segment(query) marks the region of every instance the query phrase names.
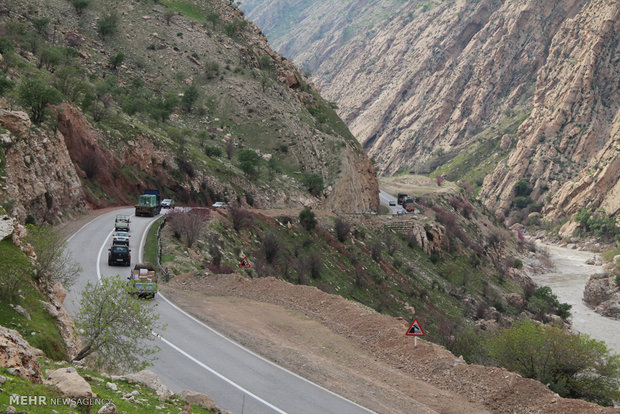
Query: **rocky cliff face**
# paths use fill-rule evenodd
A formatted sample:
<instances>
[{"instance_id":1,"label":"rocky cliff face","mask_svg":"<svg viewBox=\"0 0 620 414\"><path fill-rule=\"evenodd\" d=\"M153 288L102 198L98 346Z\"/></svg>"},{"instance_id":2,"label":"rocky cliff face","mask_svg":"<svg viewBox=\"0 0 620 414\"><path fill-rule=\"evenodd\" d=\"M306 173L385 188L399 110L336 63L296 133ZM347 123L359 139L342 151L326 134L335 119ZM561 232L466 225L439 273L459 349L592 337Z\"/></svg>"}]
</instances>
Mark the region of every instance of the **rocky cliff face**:
<instances>
[{"instance_id":1,"label":"rocky cliff face","mask_svg":"<svg viewBox=\"0 0 620 414\"><path fill-rule=\"evenodd\" d=\"M451 162L458 154L485 143L495 147L496 158L481 175L489 174L480 193L488 207L502 209L510 207L515 181L526 177L533 188L532 199L547 203L542 213L550 218L571 214L579 207L604 207L608 213L616 213L620 207L618 144L619 137L618 54L619 4L612 0L556 0L547 2L502 0L482 0L477 2L456 1L422 4L410 0L392 9L393 13L381 14L387 2L350 2L345 5L321 1L300 8L308 18L298 20L303 29L286 27L266 17L274 10L289 17L285 22L295 21L295 13L276 2L252 1L244 6L279 47L299 64L312 69L323 94L340 105L340 114L377 163L380 172L386 175L408 170L427 172ZM360 3L359 13L336 13L354 4ZM309 19L322 17L322 25L308 25ZM370 24L367 15L381 16ZM296 34L288 42L282 33ZM473 168L481 160L472 160L467 168Z\"/></svg>"},{"instance_id":2,"label":"rocky cliff face","mask_svg":"<svg viewBox=\"0 0 620 414\"><path fill-rule=\"evenodd\" d=\"M1 173L0 200L14 210L7 213L16 215L22 222L28 214L39 219L51 220L66 211L83 207L84 199L80 181L66 147L63 135L59 131L54 132L39 128L33 128L27 114L17 111L10 111L5 108L0 108L0 131L1 149L5 159L0 164L4 169Z\"/></svg>"},{"instance_id":3,"label":"rocky cliff face","mask_svg":"<svg viewBox=\"0 0 620 414\"><path fill-rule=\"evenodd\" d=\"M550 201L542 212L551 217L560 217L574 214L579 207L604 208L608 214L617 214L620 208L620 123L619 62L620 6L618 2L595 1L584 4L574 17L565 21L551 40L547 59L538 72L532 113L519 128L517 146L507 159L485 181L482 192L490 207L508 208L515 181L523 177L529 178L534 190L533 197L539 197L548 189Z\"/></svg>"},{"instance_id":4,"label":"rocky cliff face","mask_svg":"<svg viewBox=\"0 0 620 414\"><path fill-rule=\"evenodd\" d=\"M25 78L18 63L36 66L39 72L29 74L61 89L65 102L53 109L52 123L33 126L25 115L21 122L25 135L47 136L42 140L23 143L17 153L7 153L5 194L0 193L2 202L15 197L16 211L22 220L29 214L39 220L47 214L57 215L69 207L87 204L94 207L132 204L145 188L158 188L182 204L208 204L218 201L238 201L264 208L323 204L336 209L344 205L338 200L349 200L347 212L378 209L378 186L370 161L327 103L310 87L293 63L273 51L259 28L244 20L243 13L227 1L199 0L196 15L177 10L168 18L168 6L123 3L118 6L116 33L105 38L92 29L105 14L100 7L90 7L79 16L68 2L54 0L43 8L39 0L24 0L6 5L0 17L0 34L9 23L21 28L9 38L13 49L2 67L15 89L6 95L11 107L20 107L17 91ZM41 52L60 46L67 51L67 59L48 65L24 46L20 36L36 37ZM319 197L311 196L300 179L305 172L322 175L326 191ZM262 157L256 173L251 175L241 169L238 151L250 149ZM58 37L51 37L51 29L35 30L33 20L42 17L60 22L53 28ZM58 74L74 69L75 91ZM196 97L190 106L183 106L184 94L192 85ZM152 101L172 101L164 116L157 115L164 107L152 108ZM35 163L21 156L32 148L42 154ZM122 53L121 64L111 65L111 58ZM216 22L206 21L207 12L217 14ZM7 149L12 138L4 134ZM206 154L215 147L220 155Z\"/></svg>"}]
</instances>

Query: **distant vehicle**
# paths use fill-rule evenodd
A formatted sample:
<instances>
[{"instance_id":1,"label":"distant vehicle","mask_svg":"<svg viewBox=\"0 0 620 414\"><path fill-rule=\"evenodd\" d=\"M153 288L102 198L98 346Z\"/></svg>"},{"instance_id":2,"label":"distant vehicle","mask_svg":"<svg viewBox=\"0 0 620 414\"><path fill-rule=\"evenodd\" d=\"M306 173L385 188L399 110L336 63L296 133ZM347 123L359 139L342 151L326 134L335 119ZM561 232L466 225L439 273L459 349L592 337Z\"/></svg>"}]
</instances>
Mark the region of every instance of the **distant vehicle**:
<instances>
[{"instance_id":1,"label":"distant vehicle","mask_svg":"<svg viewBox=\"0 0 620 414\"><path fill-rule=\"evenodd\" d=\"M129 240L130 236L129 233L125 232L114 232L113 235L113 245L124 245L129 246Z\"/></svg>"},{"instance_id":2,"label":"distant vehicle","mask_svg":"<svg viewBox=\"0 0 620 414\"><path fill-rule=\"evenodd\" d=\"M161 203L161 208L170 209L174 208L175 206L175 204L173 200L171 199L163 199Z\"/></svg>"},{"instance_id":3,"label":"distant vehicle","mask_svg":"<svg viewBox=\"0 0 620 414\"><path fill-rule=\"evenodd\" d=\"M118 231L129 232L130 228L129 226L130 220L129 216L125 215L117 215L115 219L115 231Z\"/></svg>"},{"instance_id":4,"label":"distant vehicle","mask_svg":"<svg viewBox=\"0 0 620 414\"><path fill-rule=\"evenodd\" d=\"M117 265L121 265L130 266L131 259L130 250L128 246L124 245L114 245L109 249L108 262L109 266Z\"/></svg>"},{"instance_id":5,"label":"distant vehicle","mask_svg":"<svg viewBox=\"0 0 620 414\"><path fill-rule=\"evenodd\" d=\"M144 191L144 194L140 195L138 203L135 207L135 216L149 216L153 217L161 212L161 195L159 190L153 189L148 189Z\"/></svg>"},{"instance_id":6,"label":"distant vehicle","mask_svg":"<svg viewBox=\"0 0 620 414\"><path fill-rule=\"evenodd\" d=\"M408 197L408 195L404 193L398 193L397 196L397 203L398 205L402 205L404 200Z\"/></svg>"},{"instance_id":7,"label":"distant vehicle","mask_svg":"<svg viewBox=\"0 0 620 414\"><path fill-rule=\"evenodd\" d=\"M154 266L150 263L144 263L142 264L136 264L128 277L130 288L130 294L140 297L153 299L158 289L158 278Z\"/></svg>"},{"instance_id":8,"label":"distant vehicle","mask_svg":"<svg viewBox=\"0 0 620 414\"><path fill-rule=\"evenodd\" d=\"M227 203L223 202L217 202L212 205L213 208L223 208L227 207Z\"/></svg>"},{"instance_id":9,"label":"distant vehicle","mask_svg":"<svg viewBox=\"0 0 620 414\"><path fill-rule=\"evenodd\" d=\"M415 212L416 207L415 203L413 199L409 197L407 197L403 200L402 207L408 212Z\"/></svg>"},{"instance_id":10,"label":"distant vehicle","mask_svg":"<svg viewBox=\"0 0 620 414\"><path fill-rule=\"evenodd\" d=\"M389 202L389 206L396 206L396 201L392 200L390 201Z\"/></svg>"}]
</instances>

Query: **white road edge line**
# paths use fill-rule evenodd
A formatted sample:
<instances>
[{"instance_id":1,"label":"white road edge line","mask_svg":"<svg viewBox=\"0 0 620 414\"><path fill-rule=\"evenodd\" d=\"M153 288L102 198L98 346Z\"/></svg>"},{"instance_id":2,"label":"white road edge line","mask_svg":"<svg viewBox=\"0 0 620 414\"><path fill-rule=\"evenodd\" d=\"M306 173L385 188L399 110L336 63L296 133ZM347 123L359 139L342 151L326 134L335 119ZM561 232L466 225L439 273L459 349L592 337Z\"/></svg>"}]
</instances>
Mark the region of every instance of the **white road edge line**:
<instances>
[{"instance_id":1,"label":"white road edge line","mask_svg":"<svg viewBox=\"0 0 620 414\"><path fill-rule=\"evenodd\" d=\"M172 343L156 332L152 331L152 334L160 339L172 348L190 360L235 388L275 411L280 414L286 414L288 413L259 397L218 372L214 370L194 357L184 351L179 347ZM151 227L160 216L151 220L147 226L141 238L138 253L138 262L142 262L143 248L146 237ZM101 256L109 237L113 234L114 230L113 229L106 237L98 252L97 261L97 272L98 282L102 277L100 262L101 264ZM185 312L181 311L184 314L188 316ZM180 309L173 305L176 309Z\"/></svg>"},{"instance_id":2,"label":"white road edge line","mask_svg":"<svg viewBox=\"0 0 620 414\"><path fill-rule=\"evenodd\" d=\"M289 374L339 398L368 412L374 414L375 412L330 390L303 377L273 362L260 355L222 334L182 309L168 299L160 291L156 294L178 311L195 322L248 353L261 360ZM145 237L155 220L153 220L148 225L142 238L139 252L140 256L138 257L142 258L142 250L144 243Z\"/></svg>"}]
</instances>

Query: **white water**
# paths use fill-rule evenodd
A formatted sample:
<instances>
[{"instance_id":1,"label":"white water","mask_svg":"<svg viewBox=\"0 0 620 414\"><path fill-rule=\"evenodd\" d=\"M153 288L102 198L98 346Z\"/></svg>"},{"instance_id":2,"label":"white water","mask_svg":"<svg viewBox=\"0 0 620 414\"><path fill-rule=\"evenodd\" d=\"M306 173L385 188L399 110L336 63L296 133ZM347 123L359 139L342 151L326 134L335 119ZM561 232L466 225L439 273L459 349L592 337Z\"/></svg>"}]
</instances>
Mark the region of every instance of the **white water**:
<instances>
[{"instance_id":1,"label":"white water","mask_svg":"<svg viewBox=\"0 0 620 414\"><path fill-rule=\"evenodd\" d=\"M620 354L620 321L599 315L585 305L583 301L583 294L586 283L590 275L603 272L602 266L585 265L586 260L593 257L594 253L575 250L549 245L542 245L550 252L550 258L555 265L553 272L531 276L533 280L541 286L549 286L557 296L559 301L572 305L571 312L571 319L573 328L578 331L589 335L595 339L604 341L616 354Z\"/></svg>"}]
</instances>

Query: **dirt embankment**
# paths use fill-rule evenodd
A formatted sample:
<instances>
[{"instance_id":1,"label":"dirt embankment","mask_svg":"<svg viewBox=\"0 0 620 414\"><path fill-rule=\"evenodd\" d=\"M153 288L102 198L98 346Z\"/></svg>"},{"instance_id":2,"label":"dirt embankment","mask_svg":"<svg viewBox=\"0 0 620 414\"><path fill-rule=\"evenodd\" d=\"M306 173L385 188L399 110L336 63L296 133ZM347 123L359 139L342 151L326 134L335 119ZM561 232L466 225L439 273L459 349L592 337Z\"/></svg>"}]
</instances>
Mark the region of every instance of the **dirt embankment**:
<instances>
[{"instance_id":1,"label":"dirt embankment","mask_svg":"<svg viewBox=\"0 0 620 414\"><path fill-rule=\"evenodd\" d=\"M162 289L162 293L186 310L209 323L230 337L283 366L337 393L380 413L479 413L486 412L509 413L619 413L618 409L605 408L579 400L562 399L540 383L502 369L467 364L440 346L420 340L414 349L412 338L406 337L407 321L377 313L361 305L311 287L294 285L272 278L249 279L236 275L219 275L200 278L179 276Z\"/></svg>"}]
</instances>

